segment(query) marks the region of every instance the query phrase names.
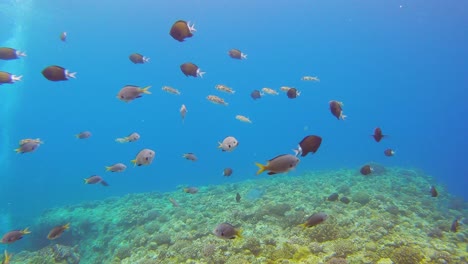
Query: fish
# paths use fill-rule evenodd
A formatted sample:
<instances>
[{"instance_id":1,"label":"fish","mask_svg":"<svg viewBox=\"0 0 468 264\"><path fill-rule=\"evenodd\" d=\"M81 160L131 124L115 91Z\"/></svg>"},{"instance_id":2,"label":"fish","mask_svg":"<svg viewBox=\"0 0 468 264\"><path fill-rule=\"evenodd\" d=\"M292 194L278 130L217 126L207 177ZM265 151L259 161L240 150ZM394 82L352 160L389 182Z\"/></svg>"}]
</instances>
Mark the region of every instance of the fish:
<instances>
[{"instance_id":1,"label":"fish","mask_svg":"<svg viewBox=\"0 0 468 264\"><path fill-rule=\"evenodd\" d=\"M241 197L239 193L237 193L236 196L236 202L238 202L239 203L241 199Z\"/></svg>"},{"instance_id":2,"label":"fish","mask_svg":"<svg viewBox=\"0 0 468 264\"><path fill-rule=\"evenodd\" d=\"M104 181L102 177L97 175L93 175L89 177L84 179L84 183L87 184L97 184L99 183L103 185L104 186L109 186L109 184L105 181Z\"/></svg>"},{"instance_id":3,"label":"fish","mask_svg":"<svg viewBox=\"0 0 468 264\"><path fill-rule=\"evenodd\" d=\"M12 48L6 47L0 47L0 60L12 60L19 59L19 58L27 56L26 53Z\"/></svg>"},{"instance_id":4,"label":"fish","mask_svg":"<svg viewBox=\"0 0 468 264\"><path fill-rule=\"evenodd\" d=\"M242 238L242 229L236 229L232 224L225 222L220 224L213 230L213 234L218 237L224 239L229 239Z\"/></svg>"},{"instance_id":5,"label":"fish","mask_svg":"<svg viewBox=\"0 0 468 264\"><path fill-rule=\"evenodd\" d=\"M188 187L183 189L183 190L185 193L194 194L198 193L199 189L196 187L195 187L191 186L193 187Z\"/></svg>"},{"instance_id":6,"label":"fish","mask_svg":"<svg viewBox=\"0 0 468 264\"><path fill-rule=\"evenodd\" d=\"M237 139L235 137L229 136L222 141L223 142L218 142L218 148L220 148L223 150L221 151L225 151L229 152L232 151L237 147L239 143Z\"/></svg>"},{"instance_id":7,"label":"fish","mask_svg":"<svg viewBox=\"0 0 468 264\"><path fill-rule=\"evenodd\" d=\"M147 86L142 88L134 85L126 85L118 92L117 97L120 100L128 103L129 102L134 100L134 99L142 97L142 94L150 94L152 93L148 91L151 87L152 86Z\"/></svg>"},{"instance_id":8,"label":"fish","mask_svg":"<svg viewBox=\"0 0 468 264\"><path fill-rule=\"evenodd\" d=\"M228 54L231 58L240 60L247 59L247 54L242 53L240 50L236 49L232 49L228 51Z\"/></svg>"},{"instance_id":9,"label":"fish","mask_svg":"<svg viewBox=\"0 0 468 264\"><path fill-rule=\"evenodd\" d=\"M256 90L252 91L250 95L252 99L256 100L261 98L263 96L263 92L262 94L259 90Z\"/></svg>"},{"instance_id":10,"label":"fish","mask_svg":"<svg viewBox=\"0 0 468 264\"><path fill-rule=\"evenodd\" d=\"M296 156L288 154L283 154L275 157L269 160L266 165L263 165L259 163L255 163L255 165L259 167L259 169L256 174L257 176L265 171L268 171L267 175L272 175L280 173L284 173L289 171L295 168L300 161Z\"/></svg>"},{"instance_id":11,"label":"fish","mask_svg":"<svg viewBox=\"0 0 468 264\"><path fill-rule=\"evenodd\" d=\"M289 99L294 99L298 97L296 96L300 96L300 92L295 88L290 88L286 93L286 94Z\"/></svg>"},{"instance_id":12,"label":"fish","mask_svg":"<svg viewBox=\"0 0 468 264\"><path fill-rule=\"evenodd\" d=\"M54 227L48 234L47 237L49 240L53 240L58 238L62 235L64 231L68 230L70 228L70 224L68 222L67 224Z\"/></svg>"},{"instance_id":13,"label":"fish","mask_svg":"<svg viewBox=\"0 0 468 264\"><path fill-rule=\"evenodd\" d=\"M438 192L436 188L434 187L436 186L431 186L429 191L431 195L431 197L438 197Z\"/></svg>"},{"instance_id":14,"label":"fish","mask_svg":"<svg viewBox=\"0 0 468 264\"><path fill-rule=\"evenodd\" d=\"M338 193L334 193L332 194L328 197L327 198L328 201L337 201L339 197L339 194Z\"/></svg>"},{"instance_id":15,"label":"fish","mask_svg":"<svg viewBox=\"0 0 468 264\"><path fill-rule=\"evenodd\" d=\"M196 32L195 26L194 24L190 25L190 22L187 22L183 20L177 20L172 26L169 33L171 37L180 42L183 42L186 38L190 38L192 37L194 32Z\"/></svg>"},{"instance_id":16,"label":"fish","mask_svg":"<svg viewBox=\"0 0 468 264\"><path fill-rule=\"evenodd\" d=\"M394 150L390 149L385 149L384 151L384 155L388 157L394 156L394 155L396 152Z\"/></svg>"},{"instance_id":17,"label":"fish","mask_svg":"<svg viewBox=\"0 0 468 264\"><path fill-rule=\"evenodd\" d=\"M309 135L305 137L304 137L298 145L297 149L294 149L295 156L302 155L300 156L304 157L309 153L313 153L314 155L321 145L322 139L320 136L313 135Z\"/></svg>"},{"instance_id":18,"label":"fish","mask_svg":"<svg viewBox=\"0 0 468 264\"><path fill-rule=\"evenodd\" d=\"M366 176L372 173L373 172L373 168L369 165L363 165L365 166L361 167L360 172L362 175Z\"/></svg>"},{"instance_id":19,"label":"fish","mask_svg":"<svg viewBox=\"0 0 468 264\"><path fill-rule=\"evenodd\" d=\"M206 72L201 71L201 69L196 65L190 62L187 62L180 65L180 68L182 72L185 76L200 77L202 78L203 76Z\"/></svg>"},{"instance_id":20,"label":"fish","mask_svg":"<svg viewBox=\"0 0 468 264\"><path fill-rule=\"evenodd\" d=\"M270 95L278 95L278 92L273 89L265 87L266 88L262 88L262 92L263 92Z\"/></svg>"},{"instance_id":21,"label":"fish","mask_svg":"<svg viewBox=\"0 0 468 264\"><path fill-rule=\"evenodd\" d=\"M458 231L460 223L459 225L459 219L455 219L452 223L450 229L450 231L456 233Z\"/></svg>"},{"instance_id":22,"label":"fish","mask_svg":"<svg viewBox=\"0 0 468 264\"><path fill-rule=\"evenodd\" d=\"M186 114L188 111L185 105L183 103L182 106L181 106L179 111L182 119L182 123L184 123L185 118Z\"/></svg>"},{"instance_id":23,"label":"fish","mask_svg":"<svg viewBox=\"0 0 468 264\"><path fill-rule=\"evenodd\" d=\"M346 204L349 204L350 203L350 199L347 197L342 197L341 196L340 201Z\"/></svg>"},{"instance_id":24,"label":"fish","mask_svg":"<svg viewBox=\"0 0 468 264\"><path fill-rule=\"evenodd\" d=\"M24 235L29 234L32 232L28 229L30 228L26 228L22 230L14 230L7 233L3 236L0 242L4 244L11 244L23 238Z\"/></svg>"},{"instance_id":25,"label":"fish","mask_svg":"<svg viewBox=\"0 0 468 264\"><path fill-rule=\"evenodd\" d=\"M248 123L252 123L252 122L249 118L242 115L236 115L235 118L240 121L243 122Z\"/></svg>"},{"instance_id":26,"label":"fish","mask_svg":"<svg viewBox=\"0 0 468 264\"><path fill-rule=\"evenodd\" d=\"M149 165L152 163L152 162L155 156L155 151L154 151L150 149L142 149L137 155L135 159L130 161L136 166Z\"/></svg>"},{"instance_id":27,"label":"fish","mask_svg":"<svg viewBox=\"0 0 468 264\"><path fill-rule=\"evenodd\" d=\"M173 206L174 207L179 207L179 205L175 199L171 198L169 198L169 200Z\"/></svg>"},{"instance_id":28,"label":"fish","mask_svg":"<svg viewBox=\"0 0 468 264\"><path fill-rule=\"evenodd\" d=\"M181 93L180 91L174 88L168 86L164 86L163 85L162 90L168 93L176 95L180 95Z\"/></svg>"},{"instance_id":29,"label":"fish","mask_svg":"<svg viewBox=\"0 0 468 264\"><path fill-rule=\"evenodd\" d=\"M292 87L286 86L282 86L281 85L280 90L287 93Z\"/></svg>"},{"instance_id":30,"label":"fish","mask_svg":"<svg viewBox=\"0 0 468 264\"><path fill-rule=\"evenodd\" d=\"M148 63L150 60L150 58L144 56L138 53L134 53L129 56L130 61L134 63L135 64L141 64Z\"/></svg>"},{"instance_id":31,"label":"fish","mask_svg":"<svg viewBox=\"0 0 468 264\"><path fill-rule=\"evenodd\" d=\"M320 81L318 77L316 76L304 76L300 79L303 81L313 81L318 82Z\"/></svg>"},{"instance_id":32,"label":"fish","mask_svg":"<svg viewBox=\"0 0 468 264\"><path fill-rule=\"evenodd\" d=\"M38 139L37 140L29 139L24 139L20 141L20 143L19 147L14 150L17 153L23 154L26 153L34 152L43 142Z\"/></svg>"},{"instance_id":33,"label":"fish","mask_svg":"<svg viewBox=\"0 0 468 264\"><path fill-rule=\"evenodd\" d=\"M126 170L127 166L125 164L121 163L117 163L110 166L107 166L105 167L106 171L115 172L122 172Z\"/></svg>"},{"instance_id":34,"label":"fish","mask_svg":"<svg viewBox=\"0 0 468 264\"><path fill-rule=\"evenodd\" d=\"M233 169L229 168L225 168L223 171L223 176L228 177L232 175L233 171Z\"/></svg>"},{"instance_id":35,"label":"fish","mask_svg":"<svg viewBox=\"0 0 468 264\"><path fill-rule=\"evenodd\" d=\"M12 254L9 254L5 248L4 253L4 258L2 262L2 264L10 264L10 259L11 261Z\"/></svg>"},{"instance_id":36,"label":"fish","mask_svg":"<svg viewBox=\"0 0 468 264\"><path fill-rule=\"evenodd\" d=\"M84 131L82 132L81 132L75 135L76 138L81 139L86 139L91 137L92 135L90 131Z\"/></svg>"},{"instance_id":37,"label":"fish","mask_svg":"<svg viewBox=\"0 0 468 264\"><path fill-rule=\"evenodd\" d=\"M0 85L3 84L12 84L18 81L21 81L23 76L14 75L10 73L2 71L0 71Z\"/></svg>"},{"instance_id":38,"label":"fish","mask_svg":"<svg viewBox=\"0 0 468 264\"><path fill-rule=\"evenodd\" d=\"M67 32L61 32L60 36L60 40L63 42L66 42L67 38Z\"/></svg>"},{"instance_id":39,"label":"fish","mask_svg":"<svg viewBox=\"0 0 468 264\"><path fill-rule=\"evenodd\" d=\"M345 120L345 119L347 116L343 114L342 108L344 103L333 100L331 101L329 101L330 110L333 116L334 116L339 120Z\"/></svg>"},{"instance_id":40,"label":"fish","mask_svg":"<svg viewBox=\"0 0 468 264\"><path fill-rule=\"evenodd\" d=\"M205 98L211 102L215 104L218 104L227 106L228 104L225 100L217 96L213 95L209 95Z\"/></svg>"},{"instance_id":41,"label":"fish","mask_svg":"<svg viewBox=\"0 0 468 264\"><path fill-rule=\"evenodd\" d=\"M215 86L216 89L220 91L232 94L236 93L235 92L233 89L227 86L222 84L219 84Z\"/></svg>"},{"instance_id":42,"label":"fish","mask_svg":"<svg viewBox=\"0 0 468 264\"><path fill-rule=\"evenodd\" d=\"M313 214L309 217L307 219L304 223L299 226L302 226L304 228L312 227L322 223L326 220L327 220L328 216L326 213L320 212L319 213L315 213Z\"/></svg>"},{"instance_id":43,"label":"fish","mask_svg":"<svg viewBox=\"0 0 468 264\"><path fill-rule=\"evenodd\" d=\"M129 135L125 137L121 138L117 138L115 141L119 143L125 143L138 141L140 139L140 135L138 133L134 132Z\"/></svg>"},{"instance_id":44,"label":"fish","mask_svg":"<svg viewBox=\"0 0 468 264\"><path fill-rule=\"evenodd\" d=\"M382 138L384 138L385 135L382 134L382 132L381 128L378 127L374 129L374 134L372 136L375 140L376 142L380 142Z\"/></svg>"},{"instance_id":45,"label":"fish","mask_svg":"<svg viewBox=\"0 0 468 264\"><path fill-rule=\"evenodd\" d=\"M42 74L47 80L56 82L59 81L66 81L70 79L71 78L76 79L76 76L77 72L71 72L68 70L60 66L54 65L47 67L43 69Z\"/></svg>"},{"instance_id":46,"label":"fish","mask_svg":"<svg viewBox=\"0 0 468 264\"><path fill-rule=\"evenodd\" d=\"M194 153L184 153L182 157L188 160L195 161L197 161L197 158Z\"/></svg>"}]
</instances>

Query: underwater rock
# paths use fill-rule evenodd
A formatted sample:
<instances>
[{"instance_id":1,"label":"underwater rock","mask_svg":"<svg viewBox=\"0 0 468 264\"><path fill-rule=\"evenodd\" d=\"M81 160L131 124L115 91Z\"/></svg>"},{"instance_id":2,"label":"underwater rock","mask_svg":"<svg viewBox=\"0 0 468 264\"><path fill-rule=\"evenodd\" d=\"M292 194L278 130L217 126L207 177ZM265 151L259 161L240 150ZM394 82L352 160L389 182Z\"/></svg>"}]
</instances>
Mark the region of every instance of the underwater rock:
<instances>
[{"instance_id":1,"label":"underwater rock","mask_svg":"<svg viewBox=\"0 0 468 264\"><path fill-rule=\"evenodd\" d=\"M355 193L352 198L354 199L352 200L362 205L366 205L370 200L370 197L368 193L364 191L360 191L360 192Z\"/></svg>"},{"instance_id":2,"label":"underwater rock","mask_svg":"<svg viewBox=\"0 0 468 264\"><path fill-rule=\"evenodd\" d=\"M329 196L328 196L327 200L330 201L337 201L339 196L339 195L338 193L334 193L332 194Z\"/></svg>"},{"instance_id":3,"label":"underwater rock","mask_svg":"<svg viewBox=\"0 0 468 264\"><path fill-rule=\"evenodd\" d=\"M347 197L344 197L340 198L340 200L342 203L349 204L350 203L350 199Z\"/></svg>"}]
</instances>

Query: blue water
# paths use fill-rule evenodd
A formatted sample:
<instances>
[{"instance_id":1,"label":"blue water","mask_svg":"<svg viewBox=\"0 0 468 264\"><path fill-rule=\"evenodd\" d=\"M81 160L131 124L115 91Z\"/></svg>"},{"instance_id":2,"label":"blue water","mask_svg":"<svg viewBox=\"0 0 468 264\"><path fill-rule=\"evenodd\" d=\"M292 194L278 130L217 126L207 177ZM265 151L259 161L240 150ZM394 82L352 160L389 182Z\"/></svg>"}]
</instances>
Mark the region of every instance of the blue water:
<instances>
[{"instance_id":1,"label":"blue water","mask_svg":"<svg viewBox=\"0 0 468 264\"><path fill-rule=\"evenodd\" d=\"M28 56L19 60L0 62L0 70L24 76L22 82L0 86L1 205L9 210L17 223L27 223L46 208L138 192L175 190L180 185L209 185L255 178L255 162L263 162L279 154L290 152L305 135L312 134L323 136L322 146L315 155L302 160L292 176L311 170L357 168L371 160L387 165L419 168L432 175L453 194L468 198L466 118L468 114L466 87L468 83L468 32L466 15L467 1L209 1L112 1L5 1L0 4L0 30L0 46L9 46L27 52ZM283 94L252 100L249 95L252 90L267 87L278 89L284 85L296 87L303 93L298 99L290 100ZM181 44L168 35L170 27L178 18L194 22L198 32ZM152 85L152 93L127 104L115 99L117 93L126 83L141 86ZM56 64L78 73L76 80L53 83L41 76L42 68ZM35 153L19 155L12 152L22 138L40 138L46 142ZM155 163L146 167L131 167L130 162L142 147L156 150ZM203 78L184 77L178 66L190 60L208 73ZM240 141L239 147L231 153L224 153L217 149L217 142L232 134ZM329 113L329 100L343 101L347 121L338 121ZM99 173L111 186L107 188L83 184L83 178ZM127 57L134 51L150 57L151 63L134 66ZM123 161L130 167L120 174L105 173L104 166ZM139 132L141 141L118 145L113 139ZM226 54L230 48L237 48L249 55L245 61L233 60ZM221 95L229 103L227 107L211 104L204 98L209 94ZM377 125L389 136L377 144L370 136ZM225 84L237 91L234 95L221 94L214 89L215 84ZM163 84L177 88L183 93L179 97L160 91ZM94 134L89 140L76 140L73 135L86 129ZM233 119L237 113L253 119L254 124L246 124ZM200 160L191 162L180 157L185 152L194 152ZM319 76L320 83L303 82L299 79L305 75ZM189 111L183 125L179 113L180 104L185 104ZM389 146L396 150L395 158L386 158L382 151ZM231 178L222 177L222 169L231 166L235 171ZM62 31L69 32L66 44L58 39Z\"/></svg>"}]
</instances>

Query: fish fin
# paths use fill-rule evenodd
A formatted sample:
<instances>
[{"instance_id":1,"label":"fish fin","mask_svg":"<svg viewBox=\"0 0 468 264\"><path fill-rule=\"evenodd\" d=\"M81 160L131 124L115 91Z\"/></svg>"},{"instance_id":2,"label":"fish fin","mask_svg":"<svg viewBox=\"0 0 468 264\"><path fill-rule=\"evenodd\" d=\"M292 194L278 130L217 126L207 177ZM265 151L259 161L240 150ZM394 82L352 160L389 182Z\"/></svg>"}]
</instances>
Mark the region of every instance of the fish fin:
<instances>
[{"instance_id":1,"label":"fish fin","mask_svg":"<svg viewBox=\"0 0 468 264\"><path fill-rule=\"evenodd\" d=\"M13 150L17 153L20 153L21 152L21 148L17 148Z\"/></svg>"},{"instance_id":2,"label":"fish fin","mask_svg":"<svg viewBox=\"0 0 468 264\"><path fill-rule=\"evenodd\" d=\"M236 230L236 236L239 238L243 238L242 234L243 230L244 229L240 229Z\"/></svg>"},{"instance_id":3,"label":"fish fin","mask_svg":"<svg viewBox=\"0 0 468 264\"><path fill-rule=\"evenodd\" d=\"M70 227L70 223L66 223L66 224L62 226L65 230L69 229Z\"/></svg>"},{"instance_id":4,"label":"fish fin","mask_svg":"<svg viewBox=\"0 0 468 264\"><path fill-rule=\"evenodd\" d=\"M113 166L105 166L106 171L110 171L112 167Z\"/></svg>"},{"instance_id":5,"label":"fish fin","mask_svg":"<svg viewBox=\"0 0 468 264\"><path fill-rule=\"evenodd\" d=\"M265 166L261 164L256 162L255 165L259 167L259 169L256 174L257 175L258 175L262 173L266 170L266 166Z\"/></svg>"},{"instance_id":6,"label":"fish fin","mask_svg":"<svg viewBox=\"0 0 468 264\"><path fill-rule=\"evenodd\" d=\"M76 79L76 76L77 72L67 72L66 76L70 78L72 78Z\"/></svg>"},{"instance_id":7,"label":"fish fin","mask_svg":"<svg viewBox=\"0 0 468 264\"><path fill-rule=\"evenodd\" d=\"M88 184L88 181L85 177L84 182L84 184Z\"/></svg>"},{"instance_id":8,"label":"fish fin","mask_svg":"<svg viewBox=\"0 0 468 264\"><path fill-rule=\"evenodd\" d=\"M133 165L136 166L137 164L137 160L135 159L130 161L132 162L131 163L135 164Z\"/></svg>"},{"instance_id":9,"label":"fish fin","mask_svg":"<svg viewBox=\"0 0 468 264\"><path fill-rule=\"evenodd\" d=\"M247 54L241 53L241 58L243 59L247 59Z\"/></svg>"},{"instance_id":10,"label":"fish fin","mask_svg":"<svg viewBox=\"0 0 468 264\"><path fill-rule=\"evenodd\" d=\"M151 87L152 86L147 86L143 88L140 88L140 91L145 94L152 94L150 93L152 92L148 91Z\"/></svg>"},{"instance_id":11,"label":"fish fin","mask_svg":"<svg viewBox=\"0 0 468 264\"><path fill-rule=\"evenodd\" d=\"M104 186L106 186L106 187L110 185L106 182L104 181L99 182Z\"/></svg>"},{"instance_id":12,"label":"fish fin","mask_svg":"<svg viewBox=\"0 0 468 264\"><path fill-rule=\"evenodd\" d=\"M119 138L115 139L116 142L121 143L125 143L129 142L128 137L123 137L125 138Z\"/></svg>"},{"instance_id":13,"label":"fish fin","mask_svg":"<svg viewBox=\"0 0 468 264\"><path fill-rule=\"evenodd\" d=\"M217 143L219 144L218 148L222 148L222 143L220 142Z\"/></svg>"},{"instance_id":14,"label":"fish fin","mask_svg":"<svg viewBox=\"0 0 468 264\"><path fill-rule=\"evenodd\" d=\"M296 157L300 154L300 151L297 149L293 149L292 151L294 152Z\"/></svg>"},{"instance_id":15,"label":"fish fin","mask_svg":"<svg viewBox=\"0 0 468 264\"><path fill-rule=\"evenodd\" d=\"M24 228L26 229L21 230L21 233L24 234L30 234L31 232L29 229L29 227Z\"/></svg>"},{"instance_id":16,"label":"fish fin","mask_svg":"<svg viewBox=\"0 0 468 264\"><path fill-rule=\"evenodd\" d=\"M271 171L266 174L271 175L278 174L275 172L271 172Z\"/></svg>"}]
</instances>

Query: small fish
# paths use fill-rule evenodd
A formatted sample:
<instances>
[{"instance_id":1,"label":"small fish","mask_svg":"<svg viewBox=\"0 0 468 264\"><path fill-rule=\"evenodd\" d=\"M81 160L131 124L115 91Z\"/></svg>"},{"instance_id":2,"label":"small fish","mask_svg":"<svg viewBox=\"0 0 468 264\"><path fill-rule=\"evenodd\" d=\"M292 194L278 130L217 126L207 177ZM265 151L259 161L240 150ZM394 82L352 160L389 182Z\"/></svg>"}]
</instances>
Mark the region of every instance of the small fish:
<instances>
[{"instance_id":1,"label":"small fish","mask_svg":"<svg viewBox=\"0 0 468 264\"><path fill-rule=\"evenodd\" d=\"M360 170L360 172L361 174L366 176L372 173L374 169L369 165L364 165Z\"/></svg>"},{"instance_id":2,"label":"small fish","mask_svg":"<svg viewBox=\"0 0 468 264\"><path fill-rule=\"evenodd\" d=\"M84 131L82 132L81 132L75 135L76 138L81 139L87 139L91 137L92 135L90 131Z\"/></svg>"},{"instance_id":3,"label":"small fish","mask_svg":"<svg viewBox=\"0 0 468 264\"><path fill-rule=\"evenodd\" d=\"M185 193L194 194L198 193L199 189L196 187L195 187L191 186L193 187L188 187L183 189L183 190Z\"/></svg>"},{"instance_id":4,"label":"small fish","mask_svg":"<svg viewBox=\"0 0 468 264\"><path fill-rule=\"evenodd\" d=\"M150 94L152 93L148 91L151 87L152 86L147 86L143 88L133 85L126 85L118 92L117 97L120 100L128 103L129 102L134 100L134 99L142 97L142 94Z\"/></svg>"},{"instance_id":5,"label":"small fish","mask_svg":"<svg viewBox=\"0 0 468 264\"><path fill-rule=\"evenodd\" d=\"M183 103L179 111L182 119L183 124L185 119L186 114L188 111L185 105Z\"/></svg>"},{"instance_id":6,"label":"small fish","mask_svg":"<svg viewBox=\"0 0 468 264\"><path fill-rule=\"evenodd\" d=\"M180 68L184 75L188 77L188 76L197 77L201 77L201 79L206 72L201 71L201 69L196 65L190 62L188 62L180 65Z\"/></svg>"},{"instance_id":7,"label":"small fish","mask_svg":"<svg viewBox=\"0 0 468 264\"><path fill-rule=\"evenodd\" d=\"M174 207L179 207L179 205L175 199L171 198L169 198L169 200Z\"/></svg>"},{"instance_id":8,"label":"small fish","mask_svg":"<svg viewBox=\"0 0 468 264\"><path fill-rule=\"evenodd\" d=\"M228 177L232 175L233 171L233 169L229 168L225 168L223 171L223 176Z\"/></svg>"},{"instance_id":9,"label":"small fish","mask_svg":"<svg viewBox=\"0 0 468 264\"><path fill-rule=\"evenodd\" d=\"M261 98L263 96L263 92L262 94L259 90L256 90L252 91L250 95L252 99L256 100Z\"/></svg>"},{"instance_id":10,"label":"small fish","mask_svg":"<svg viewBox=\"0 0 468 264\"><path fill-rule=\"evenodd\" d=\"M21 239L24 235L29 234L31 233L28 228L26 228L22 230L14 230L7 233L3 236L1 241L0 242L6 244L10 244L16 242L16 241Z\"/></svg>"},{"instance_id":11,"label":"small fish","mask_svg":"<svg viewBox=\"0 0 468 264\"><path fill-rule=\"evenodd\" d=\"M304 228L312 227L322 223L328 218L328 215L322 212L318 212L320 213L315 213L310 216L306 221L306 222L300 225L301 226Z\"/></svg>"},{"instance_id":12,"label":"small fish","mask_svg":"<svg viewBox=\"0 0 468 264\"><path fill-rule=\"evenodd\" d=\"M70 78L74 78L75 80L77 72L71 72L68 70L60 66L54 65L47 67L43 69L42 74L47 80L56 82L59 81L66 81L70 79Z\"/></svg>"},{"instance_id":13,"label":"small fish","mask_svg":"<svg viewBox=\"0 0 468 264\"><path fill-rule=\"evenodd\" d=\"M15 149L15 152L20 154L34 152L43 142L39 139L24 139L20 141L19 147Z\"/></svg>"},{"instance_id":14,"label":"small fish","mask_svg":"<svg viewBox=\"0 0 468 264\"><path fill-rule=\"evenodd\" d=\"M380 142L381 140L385 135L382 134L382 132L381 128L378 127L374 129L374 134L372 136L375 140L376 142Z\"/></svg>"},{"instance_id":15,"label":"small fish","mask_svg":"<svg viewBox=\"0 0 468 264\"><path fill-rule=\"evenodd\" d=\"M53 240L58 238L62 235L64 231L68 230L70 228L70 224L68 222L67 224L59 226L54 227L48 234L47 237L49 240Z\"/></svg>"},{"instance_id":16,"label":"small fish","mask_svg":"<svg viewBox=\"0 0 468 264\"><path fill-rule=\"evenodd\" d=\"M450 231L456 233L458 231L460 223L459 225L459 219L455 219L452 223L451 226Z\"/></svg>"},{"instance_id":17,"label":"small fish","mask_svg":"<svg viewBox=\"0 0 468 264\"><path fill-rule=\"evenodd\" d=\"M6 251L8 250L4 250L4 260L3 258L2 264L10 264L10 259L11 261L12 254L10 254Z\"/></svg>"},{"instance_id":18,"label":"small fish","mask_svg":"<svg viewBox=\"0 0 468 264\"><path fill-rule=\"evenodd\" d=\"M295 88L290 88L286 93L287 97L290 99L294 99L298 97L299 95L300 97L300 92Z\"/></svg>"},{"instance_id":19,"label":"small fish","mask_svg":"<svg viewBox=\"0 0 468 264\"><path fill-rule=\"evenodd\" d=\"M267 87L263 88L262 87L262 92L263 92L270 95L278 95L278 92L273 89L269 88L265 88Z\"/></svg>"},{"instance_id":20,"label":"small fish","mask_svg":"<svg viewBox=\"0 0 468 264\"><path fill-rule=\"evenodd\" d=\"M164 91L171 94L177 95L181 95L181 92L178 90L174 88L167 86L163 86L162 89Z\"/></svg>"},{"instance_id":21,"label":"small fish","mask_svg":"<svg viewBox=\"0 0 468 264\"><path fill-rule=\"evenodd\" d=\"M119 143L125 143L138 141L140 139L140 135L138 133L134 132L129 135L125 137L121 138L117 138L115 141Z\"/></svg>"},{"instance_id":22,"label":"small fish","mask_svg":"<svg viewBox=\"0 0 468 264\"><path fill-rule=\"evenodd\" d=\"M222 151L226 151L228 152L232 151L237 147L239 143L235 137L229 136L228 135L222 142L218 142L219 146L217 147L222 149Z\"/></svg>"},{"instance_id":23,"label":"small fish","mask_svg":"<svg viewBox=\"0 0 468 264\"><path fill-rule=\"evenodd\" d=\"M150 165L152 162L155 156L155 152L153 150L149 149L144 149L139 152L134 160L131 160L131 161L135 166Z\"/></svg>"},{"instance_id":24,"label":"small fish","mask_svg":"<svg viewBox=\"0 0 468 264\"><path fill-rule=\"evenodd\" d=\"M227 222L219 224L213 231L213 234L220 238L227 239L228 239L242 238L242 234L241 236L242 231L241 229L237 229L232 225L229 223L225 223Z\"/></svg>"},{"instance_id":25,"label":"small fish","mask_svg":"<svg viewBox=\"0 0 468 264\"><path fill-rule=\"evenodd\" d=\"M227 106L228 104L228 103L224 101L225 100L217 96L213 95L208 95L207 97L207 101L208 100L215 104L218 104Z\"/></svg>"},{"instance_id":26,"label":"small fish","mask_svg":"<svg viewBox=\"0 0 468 264\"><path fill-rule=\"evenodd\" d=\"M438 192L435 187L436 186L431 186L429 191L432 197L438 197Z\"/></svg>"},{"instance_id":27,"label":"small fish","mask_svg":"<svg viewBox=\"0 0 468 264\"><path fill-rule=\"evenodd\" d=\"M243 122L248 123L252 123L252 122L249 118L242 115L236 115L236 116L235 118L240 121Z\"/></svg>"},{"instance_id":28,"label":"small fish","mask_svg":"<svg viewBox=\"0 0 468 264\"><path fill-rule=\"evenodd\" d=\"M396 152L394 150L390 149L385 149L384 151L384 155L388 157L394 156L394 155Z\"/></svg>"},{"instance_id":29,"label":"small fish","mask_svg":"<svg viewBox=\"0 0 468 264\"><path fill-rule=\"evenodd\" d=\"M107 166L105 167L106 171L115 172L122 172L126 170L127 166L122 163L116 163L116 164L109 166Z\"/></svg>"},{"instance_id":30,"label":"small fish","mask_svg":"<svg viewBox=\"0 0 468 264\"><path fill-rule=\"evenodd\" d=\"M259 168L259 169L256 174L257 176L265 171L268 171L267 175L274 175L274 174L287 172L295 168L300 161L296 156L288 154L283 154L275 157L269 160L266 165L263 165L259 163L255 163Z\"/></svg>"},{"instance_id":31,"label":"small fish","mask_svg":"<svg viewBox=\"0 0 468 264\"><path fill-rule=\"evenodd\" d=\"M345 120L346 116L347 115L343 115L342 106L343 108L343 104L344 103L333 100L329 102L330 110L333 116L334 116L339 120Z\"/></svg>"},{"instance_id":32,"label":"small fish","mask_svg":"<svg viewBox=\"0 0 468 264\"><path fill-rule=\"evenodd\" d=\"M231 58L236 59L242 60L243 59L247 59L247 54L242 53L240 50L236 49L232 49L228 51L228 54Z\"/></svg>"},{"instance_id":33,"label":"small fish","mask_svg":"<svg viewBox=\"0 0 468 264\"><path fill-rule=\"evenodd\" d=\"M60 40L63 42L66 42L67 38L67 32L61 32L60 36Z\"/></svg>"},{"instance_id":34,"label":"small fish","mask_svg":"<svg viewBox=\"0 0 468 264\"><path fill-rule=\"evenodd\" d=\"M215 86L216 89L220 91L232 94L236 93L235 92L233 89L227 86L222 84L219 84Z\"/></svg>"},{"instance_id":35,"label":"small fish","mask_svg":"<svg viewBox=\"0 0 468 264\"><path fill-rule=\"evenodd\" d=\"M21 58L19 57L23 57L27 56L26 53L12 48L4 47L0 47L0 60L13 60Z\"/></svg>"},{"instance_id":36,"label":"small fish","mask_svg":"<svg viewBox=\"0 0 468 264\"><path fill-rule=\"evenodd\" d=\"M10 84L14 83L18 81L21 81L23 76L19 76L8 73L9 72L0 71L0 85L5 84Z\"/></svg>"},{"instance_id":37,"label":"small fish","mask_svg":"<svg viewBox=\"0 0 468 264\"><path fill-rule=\"evenodd\" d=\"M89 177L84 179L84 183L87 184L97 184L99 183L103 185L104 186L109 186L109 184L108 183L104 181L102 177L97 175L93 175Z\"/></svg>"},{"instance_id":38,"label":"small fish","mask_svg":"<svg viewBox=\"0 0 468 264\"><path fill-rule=\"evenodd\" d=\"M144 56L138 53L134 53L129 56L130 61L134 63L135 64L141 64L148 63L150 60L150 58Z\"/></svg>"},{"instance_id":39,"label":"small fish","mask_svg":"<svg viewBox=\"0 0 468 264\"><path fill-rule=\"evenodd\" d=\"M293 150L294 151L296 156L300 155L304 157L309 153L316 153L320 146L323 139L319 136L314 135L311 135L304 137L300 143L299 141L298 148Z\"/></svg>"},{"instance_id":40,"label":"small fish","mask_svg":"<svg viewBox=\"0 0 468 264\"><path fill-rule=\"evenodd\" d=\"M282 86L281 85L280 90L284 92L288 92L290 88L291 89L293 87L286 86Z\"/></svg>"},{"instance_id":41,"label":"small fish","mask_svg":"<svg viewBox=\"0 0 468 264\"><path fill-rule=\"evenodd\" d=\"M327 198L328 201L337 201L339 197L339 194L338 193L334 193L332 194L328 197Z\"/></svg>"},{"instance_id":42,"label":"small fish","mask_svg":"<svg viewBox=\"0 0 468 264\"><path fill-rule=\"evenodd\" d=\"M186 38L190 38L192 37L194 32L196 32L195 26L194 24L190 25L190 22L187 22L183 20L177 20L172 26L169 33L171 37L180 42L183 42Z\"/></svg>"},{"instance_id":43,"label":"small fish","mask_svg":"<svg viewBox=\"0 0 468 264\"><path fill-rule=\"evenodd\" d=\"M304 76L300 79L303 81L313 81L318 82L320 81L318 77L314 76Z\"/></svg>"},{"instance_id":44,"label":"small fish","mask_svg":"<svg viewBox=\"0 0 468 264\"><path fill-rule=\"evenodd\" d=\"M195 161L197 161L197 158L194 153L184 153L182 157L188 160Z\"/></svg>"},{"instance_id":45,"label":"small fish","mask_svg":"<svg viewBox=\"0 0 468 264\"><path fill-rule=\"evenodd\" d=\"M238 202L239 203L241 199L241 197L239 193L237 193L236 196L236 202Z\"/></svg>"}]
</instances>

